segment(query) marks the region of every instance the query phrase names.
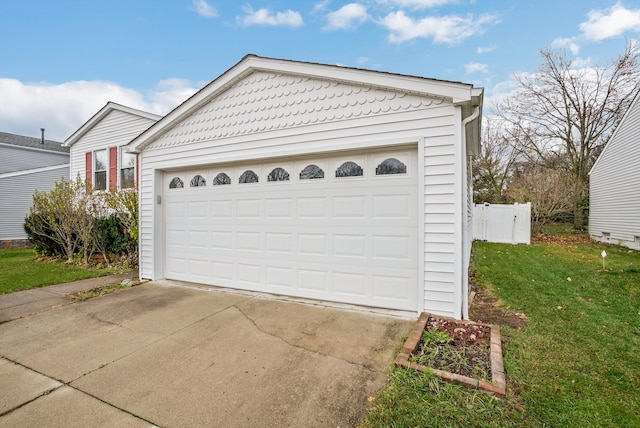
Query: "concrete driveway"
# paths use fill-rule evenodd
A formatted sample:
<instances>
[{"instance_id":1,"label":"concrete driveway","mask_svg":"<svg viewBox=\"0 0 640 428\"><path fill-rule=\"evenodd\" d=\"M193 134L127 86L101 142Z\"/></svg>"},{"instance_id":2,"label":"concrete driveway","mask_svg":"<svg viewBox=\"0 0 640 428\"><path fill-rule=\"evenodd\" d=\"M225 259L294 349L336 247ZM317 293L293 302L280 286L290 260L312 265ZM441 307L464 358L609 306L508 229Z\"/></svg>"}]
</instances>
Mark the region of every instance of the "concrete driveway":
<instances>
[{"instance_id":1,"label":"concrete driveway","mask_svg":"<svg viewBox=\"0 0 640 428\"><path fill-rule=\"evenodd\" d=\"M356 425L368 405L367 398L376 394L385 383L396 348L413 324L413 320L277 300L250 294L236 294L209 288L169 282L148 283L108 295L76 303L71 302L67 294L88 285L79 282L0 296L0 426L113 426L214 427L344 427Z\"/></svg>"}]
</instances>

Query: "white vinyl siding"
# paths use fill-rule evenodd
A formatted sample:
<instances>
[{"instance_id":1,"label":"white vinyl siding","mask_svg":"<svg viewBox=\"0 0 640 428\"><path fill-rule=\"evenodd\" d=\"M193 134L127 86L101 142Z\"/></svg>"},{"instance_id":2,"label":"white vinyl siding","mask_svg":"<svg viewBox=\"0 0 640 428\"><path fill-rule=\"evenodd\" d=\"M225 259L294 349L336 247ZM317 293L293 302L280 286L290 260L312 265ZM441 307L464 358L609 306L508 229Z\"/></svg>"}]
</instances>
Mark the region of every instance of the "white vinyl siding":
<instances>
[{"instance_id":1,"label":"white vinyl siding","mask_svg":"<svg viewBox=\"0 0 640 428\"><path fill-rule=\"evenodd\" d=\"M626 246L640 250L640 97L636 96L634 102L614 133L590 174L590 198L589 231L593 238Z\"/></svg>"},{"instance_id":2,"label":"white vinyl siding","mask_svg":"<svg viewBox=\"0 0 640 428\"><path fill-rule=\"evenodd\" d=\"M418 309L448 316L461 317L460 281L464 273L462 238L463 217L466 209L463 192L466 170L460 132L460 108L443 99L317 80L257 72L233 86L217 98L199 107L197 111L168 130L141 152L140 273L142 278L163 279L161 248L157 227L162 221L162 201L166 191L158 183L158 171L221 163L315 154L319 156L335 154L343 150L360 150L396 146L415 147L421 155L417 165L424 171L420 183L422 190L419 200L424 202L422 233L419 277L422 282L420 296L425 304ZM247 102L256 112L248 112Z\"/></svg>"},{"instance_id":3,"label":"white vinyl siding","mask_svg":"<svg viewBox=\"0 0 640 428\"><path fill-rule=\"evenodd\" d=\"M0 220L0 240L14 240L27 238L23 228L24 220L27 215L32 204L35 190L48 191L53 189L55 182L60 182L62 178L69 179L69 164L55 166L7 174L0 174Z\"/></svg>"},{"instance_id":4,"label":"white vinyl siding","mask_svg":"<svg viewBox=\"0 0 640 428\"><path fill-rule=\"evenodd\" d=\"M122 146L127 144L156 121L154 120L118 110L111 110L107 115L70 147L71 161L71 176L74 180L79 175L81 179L85 179L85 156L86 152L92 152L96 150L106 149L113 146Z\"/></svg>"}]
</instances>

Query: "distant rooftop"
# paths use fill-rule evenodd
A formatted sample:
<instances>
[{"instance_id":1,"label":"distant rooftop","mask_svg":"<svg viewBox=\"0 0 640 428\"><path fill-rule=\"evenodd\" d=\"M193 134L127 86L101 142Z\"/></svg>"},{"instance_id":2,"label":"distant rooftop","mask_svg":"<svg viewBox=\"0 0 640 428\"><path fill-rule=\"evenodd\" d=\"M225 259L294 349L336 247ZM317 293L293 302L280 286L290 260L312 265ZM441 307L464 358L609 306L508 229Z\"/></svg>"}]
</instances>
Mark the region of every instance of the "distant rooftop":
<instances>
[{"instance_id":1,"label":"distant rooftop","mask_svg":"<svg viewBox=\"0 0 640 428\"><path fill-rule=\"evenodd\" d=\"M2 132L0 132L0 144L5 144L35 149L64 153L69 153L70 147L63 147L61 142L44 139L46 140L42 144L41 138L25 136Z\"/></svg>"}]
</instances>

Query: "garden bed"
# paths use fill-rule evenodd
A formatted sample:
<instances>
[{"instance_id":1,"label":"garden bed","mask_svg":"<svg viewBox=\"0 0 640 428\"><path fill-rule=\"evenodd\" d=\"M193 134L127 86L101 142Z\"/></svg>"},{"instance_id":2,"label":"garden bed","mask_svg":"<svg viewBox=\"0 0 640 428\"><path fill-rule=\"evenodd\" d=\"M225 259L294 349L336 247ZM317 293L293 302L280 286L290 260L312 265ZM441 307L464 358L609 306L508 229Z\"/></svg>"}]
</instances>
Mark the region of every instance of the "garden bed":
<instances>
[{"instance_id":1,"label":"garden bed","mask_svg":"<svg viewBox=\"0 0 640 428\"><path fill-rule=\"evenodd\" d=\"M498 326L459 320L422 313L404 345L396 360L396 365L420 371L428 371L448 382L452 382L480 390L488 394L501 398L505 398L506 388L503 364L500 332Z\"/></svg>"}]
</instances>

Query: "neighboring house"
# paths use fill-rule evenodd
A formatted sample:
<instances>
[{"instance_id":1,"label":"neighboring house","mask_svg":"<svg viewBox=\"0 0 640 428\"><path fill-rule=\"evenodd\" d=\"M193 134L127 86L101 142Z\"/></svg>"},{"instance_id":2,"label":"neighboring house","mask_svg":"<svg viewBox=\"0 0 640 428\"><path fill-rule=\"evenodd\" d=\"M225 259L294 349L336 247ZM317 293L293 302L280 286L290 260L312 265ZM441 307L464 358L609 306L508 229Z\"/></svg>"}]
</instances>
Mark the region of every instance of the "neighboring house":
<instances>
[{"instance_id":1,"label":"neighboring house","mask_svg":"<svg viewBox=\"0 0 640 428\"><path fill-rule=\"evenodd\" d=\"M472 236L470 226L472 207L469 156L478 153L483 90L468 84L329 65L266 58L248 55L128 144L140 157L140 276L151 280L170 279L276 294L412 312L424 311L459 318L467 316L468 270Z\"/></svg>"},{"instance_id":2,"label":"neighboring house","mask_svg":"<svg viewBox=\"0 0 640 428\"><path fill-rule=\"evenodd\" d=\"M615 130L590 172L590 188L589 231L592 238L599 241L626 246L633 249L640 250L640 94L636 96L629 109Z\"/></svg>"},{"instance_id":3,"label":"neighboring house","mask_svg":"<svg viewBox=\"0 0 640 428\"><path fill-rule=\"evenodd\" d=\"M137 180L138 160L136 155L124 151L122 147L161 118L160 116L114 103L109 102L69 137L65 140L64 145L70 148L70 173L73 180L79 177L86 180L96 190L111 190L137 187Z\"/></svg>"},{"instance_id":4,"label":"neighboring house","mask_svg":"<svg viewBox=\"0 0 640 428\"><path fill-rule=\"evenodd\" d=\"M27 236L23 228L24 221L32 204L35 190L46 191L53 189L55 183L69 177L69 149L62 146L60 142L44 140L44 129L41 138L37 138L0 132L0 240L4 245L8 245L8 241L21 241L26 240Z\"/></svg>"}]
</instances>

